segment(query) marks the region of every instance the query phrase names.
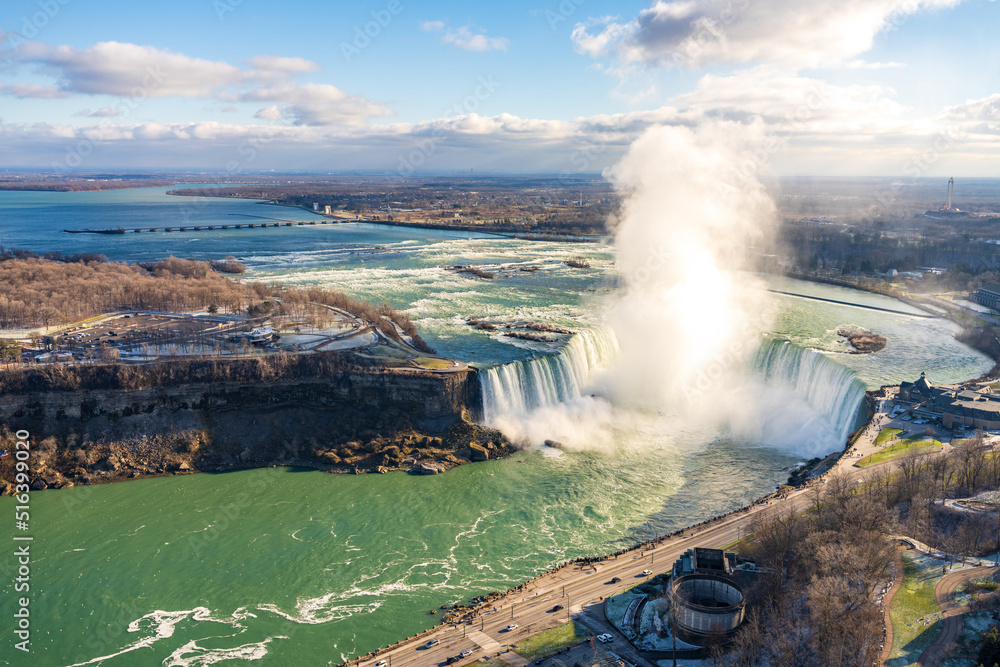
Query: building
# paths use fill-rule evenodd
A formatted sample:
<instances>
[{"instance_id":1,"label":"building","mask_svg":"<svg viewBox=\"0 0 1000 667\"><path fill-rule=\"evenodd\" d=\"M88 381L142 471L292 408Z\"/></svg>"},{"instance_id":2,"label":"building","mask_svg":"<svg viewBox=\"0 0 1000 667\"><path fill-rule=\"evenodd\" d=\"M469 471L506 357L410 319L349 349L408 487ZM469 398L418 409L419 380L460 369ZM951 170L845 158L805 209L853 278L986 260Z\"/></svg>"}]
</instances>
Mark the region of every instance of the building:
<instances>
[{"instance_id":1,"label":"building","mask_svg":"<svg viewBox=\"0 0 1000 667\"><path fill-rule=\"evenodd\" d=\"M722 636L727 639L733 635L745 618L745 591L733 576L736 559L736 555L716 549L695 548L686 552L675 562L669 588L669 595L674 612L675 628L679 637L696 644L701 644L706 638Z\"/></svg>"},{"instance_id":2,"label":"building","mask_svg":"<svg viewBox=\"0 0 1000 667\"><path fill-rule=\"evenodd\" d=\"M953 428L957 426L966 426L986 430L995 430L1000 429L1000 395L988 393L969 391L956 392L954 397L942 411L942 425L948 428Z\"/></svg>"},{"instance_id":3,"label":"building","mask_svg":"<svg viewBox=\"0 0 1000 667\"><path fill-rule=\"evenodd\" d=\"M324 208L324 214L327 215L331 215L332 211L331 210L331 206L327 204Z\"/></svg>"},{"instance_id":4,"label":"building","mask_svg":"<svg viewBox=\"0 0 1000 667\"><path fill-rule=\"evenodd\" d=\"M915 415L932 419L940 419L943 426L949 428L964 426L986 430L1000 430L1000 394L934 386L929 383L924 372L920 377L916 382L901 382L898 398L912 404L912 411Z\"/></svg>"},{"instance_id":5,"label":"building","mask_svg":"<svg viewBox=\"0 0 1000 667\"><path fill-rule=\"evenodd\" d=\"M313 210L314 212L318 211L319 207L319 204L315 202L313 204Z\"/></svg>"},{"instance_id":6,"label":"building","mask_svg":"<svg viewBox=\"0 0 1000 667\"><path fill-rule=\"evenodd\" d=\"M918 403L924 401L936 401L941 394L948 393L944 389L932 386L926 378L926 373L922 372L919 379L914 382L904 382L900 383L899 396L902 400L912 403Z\"/></svg>"},{"instance_id":7,"label":"building","mask_svg":"<svg viewBox=\"0 0 1000 667\"><path fill-rule=\"evenodd\" d=\"M695 548L687 551L675 562L673 570L674 576L682 576L688 574L709 574L732 575L735 568L736 556L732 553L724 553L721 549Z\"/></svg>"},{"instance_id":8,"label":"building","mask_svg":"<svg viewBox=\"0 0 1000 667\"><path fill-rule=\"evenodd\" d=\"M994 284L990 284L981 287L970 295L972 299L979 304L995 310L1000 310L1000 285Z\"/></svg>"}]
</instances>

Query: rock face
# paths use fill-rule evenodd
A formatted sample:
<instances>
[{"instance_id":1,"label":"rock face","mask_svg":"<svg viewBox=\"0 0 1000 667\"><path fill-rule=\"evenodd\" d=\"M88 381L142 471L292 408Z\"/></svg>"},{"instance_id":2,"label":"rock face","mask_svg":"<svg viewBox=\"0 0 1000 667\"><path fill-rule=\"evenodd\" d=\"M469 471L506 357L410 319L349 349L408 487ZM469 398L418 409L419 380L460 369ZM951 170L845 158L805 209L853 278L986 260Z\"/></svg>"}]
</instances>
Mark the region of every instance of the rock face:
<instances>
[{"instance_id":1,"label":"rock face","mask_svg":"<svg viewBox=\"0 0 1000 667\"><path fill-rule=\"evenodd\" d=\"M458 464L502 456L513 449L499 433L464 420L465 413L478 410L478 382L475 369L448 373L377 368L369 370L355 368L334 377L245 382L192 382L130 390L102 389L0 393L0 442L9 439L14 428L30 430L33 440L33 460L51 470L48 487L118 480L141 476L276 465L301 465L342 472L405 469L432 475ZM13 480L7 464L0 461L0 479ZM13 449L13 443L1 442L0 448Z\"/></svg>"}]
</instances>

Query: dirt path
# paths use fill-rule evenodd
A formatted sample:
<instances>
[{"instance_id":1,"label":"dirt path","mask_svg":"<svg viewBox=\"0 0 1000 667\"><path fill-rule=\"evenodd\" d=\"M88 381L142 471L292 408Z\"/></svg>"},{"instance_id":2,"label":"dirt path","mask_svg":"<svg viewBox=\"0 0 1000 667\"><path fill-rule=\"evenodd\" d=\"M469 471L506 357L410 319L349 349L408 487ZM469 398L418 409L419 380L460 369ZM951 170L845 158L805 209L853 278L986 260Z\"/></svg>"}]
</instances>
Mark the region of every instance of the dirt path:
<instances>
[{"instance_id":1,"label":"dirt path","mask_svg":"<svg viewBox=\"0 0 1000 667\"><path fill-rule=\"evenodd\" d=\"M954 592L957 587L968 580L992 574L997 571L998 567L978 567L951 573L943 577L935 587L935 598L942 612L942 630L938 637L925 649L918 659L917 664L921 667L939 667L947 656L945 649L956 642L961 637L964 623L961 615L970 611L968 605L958 607L954 602Z\"/></svg>"},{"instance_id":2,"label":"dirt path","mask_svg":"<svg viewBox=\"0 0 1000 667\"><path fill-rule=\"evenodd\" d=\"M895 570L895 576L892 585L883 600L884 623L885 633L882 651L879 659L881 664L885 664L888 660L891 654L894 640L894 631L890 614L893 598L901 586L904 578L904 567L902 559L903 547L897 547L894 552Z\"/></svg>"}]
</instances>

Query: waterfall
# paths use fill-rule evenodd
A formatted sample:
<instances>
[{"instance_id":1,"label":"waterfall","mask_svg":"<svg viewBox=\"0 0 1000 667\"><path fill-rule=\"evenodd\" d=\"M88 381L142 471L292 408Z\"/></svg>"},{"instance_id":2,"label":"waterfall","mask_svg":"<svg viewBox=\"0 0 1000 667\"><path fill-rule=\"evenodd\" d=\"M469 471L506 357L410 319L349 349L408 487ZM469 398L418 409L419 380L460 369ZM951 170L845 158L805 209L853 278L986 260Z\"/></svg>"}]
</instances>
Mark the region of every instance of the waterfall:
<instances>
[{"instance_id":1,"label":"waterfall","mask_svg":"<svg viewBox=\"0 0 1000 667\"><path fill-rule=\"evenodd\" d=\"M851 370L820 353L800 347L788 341L771 339L764 342L757 351L752 363L753 374L763 379L766 385L789 392L802 400L833 430L838 446L843 444L855 425L859 409L864 398L866 387Z\"/></svg>"},{"instance_id":2,"label":"waterfall","mask_svg":"<svg viewBox=\"0 0 1000 667\"><path fill-rule=\"evenodd\" d=\"M574 335L558 353L505 364L483 370L479 373L483 407L483 422L489 424L499 416L524 417L537 408L554 406L580 396L581 391L594 371L605 367L613 360L617 350L617 343L612 333L602 330L584 330Z\"/></svg>"},{"instance_id":3,"label":"waterfall","mask_svg":"<svg viewBox=\"0 0 1000 667\"><path fill-rule=\"evenodd\" d=\"M735 374L721 392L704 396L710 407L711 417L698 417L698 421L713 421L727 428L732 435L810 456L824 454L842 447L855 424L859 408L864 398L865 386L852 371L819 353L782 340L765 339L749 361L745 372ZM568 420L577 421L595 406L577 402L597 371L611 369L618 350L617 340L611 332L597 329L578 333L557 353L487 368L479 373L482 401L482 422L495 425L497 419L529 425L540 410L562 406ZM534 434L533 441L561 435L529 429ZM683 412L695 413L694 406L672 406ZM671 406L664 406L665 415Z\"/></svg>"}]
</instances>

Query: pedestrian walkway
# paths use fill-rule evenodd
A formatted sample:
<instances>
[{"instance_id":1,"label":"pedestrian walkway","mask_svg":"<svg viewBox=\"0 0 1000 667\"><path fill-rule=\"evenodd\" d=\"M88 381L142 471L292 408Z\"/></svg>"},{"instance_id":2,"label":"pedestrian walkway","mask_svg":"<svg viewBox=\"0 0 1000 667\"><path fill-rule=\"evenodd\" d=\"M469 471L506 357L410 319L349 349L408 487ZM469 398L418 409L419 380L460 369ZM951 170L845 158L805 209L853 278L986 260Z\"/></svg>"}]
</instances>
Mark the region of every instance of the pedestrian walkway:
<instances>
[{"instance_id":1,"label":"pedestrian walkway","mask_svg":"<svg viewBox=\"0 0 1000 667\"><path fill-rule=\"evenodd\" d=\"M467 637L477 644L482 649L489 652L493 652L498 651L502 648L500 644L484 633L478 630L469 630L467 633Z\"/></svg>"},{"instance_id":2,"label":"pedestrian walkway","mask_svg":"<svg viewBox=\"0 0 1000 667\"><path fill-rule=\"evenodd\" d=\"M894 552L895 573L891 587L884 597L882 605L884 617L884 633L883 644L879 664L885 664L891 656L894 640L894 628L891 619L891 608L893 599L902 585L904 568L902 558L902 548L897 546Z\"/></svg>"},{"instance_id":3,"label":"pedestrian walkway","mask_svg":"<svg viewBox=\"0 0 1000 667\"><path fill-rule=\"evenodd\" d=\"M918 667L939 667L948 656L948 647L953 645L962 635L964 623L962 615L972 610L968 605L958 606L954 600L954 591L962 584L971 579L994 574L998 570L994 567L980 567L953 573L942 578L935 587L934 595L942 614L942 631L938 636L920 655L917 662Z\"/></svg>"},{"instance_id":4,"label":"pedestrian walkway","mask_svg":"<svg viewBox=\"0 0 1000 667\"><path fill-rule=\"evenodd\" d=\"M889 535L890 540L903 542L912 546L914 550L934 558L972 566L989 567L997 564L986 559L956 555L934 549L927 545L911 537L900 535Z\"/></svg>"}]
</instances>

